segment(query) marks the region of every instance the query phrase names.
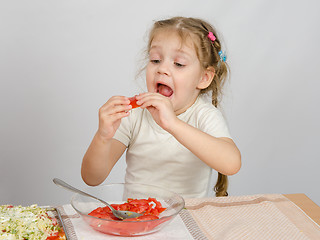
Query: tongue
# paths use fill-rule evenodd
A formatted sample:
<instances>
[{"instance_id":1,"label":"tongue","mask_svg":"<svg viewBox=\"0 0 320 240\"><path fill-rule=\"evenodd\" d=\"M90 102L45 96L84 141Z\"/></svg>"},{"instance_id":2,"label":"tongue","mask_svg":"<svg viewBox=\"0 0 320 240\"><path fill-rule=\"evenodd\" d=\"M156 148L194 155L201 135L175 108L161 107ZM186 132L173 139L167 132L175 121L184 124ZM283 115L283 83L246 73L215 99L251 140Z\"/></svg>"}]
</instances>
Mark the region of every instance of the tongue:
<instances>
[{"instance_id":1,"label":"tongue","mask_svg":"<svg viewBox=\"0 0 320 240\"><path fill-rule=\"evenodd\" d=\"M173 94L173 90L169 87L165 85L161 85L163 84L159 85L158 92L162 95L168 97L169 97Z\"/></svg>"}]
</instances>

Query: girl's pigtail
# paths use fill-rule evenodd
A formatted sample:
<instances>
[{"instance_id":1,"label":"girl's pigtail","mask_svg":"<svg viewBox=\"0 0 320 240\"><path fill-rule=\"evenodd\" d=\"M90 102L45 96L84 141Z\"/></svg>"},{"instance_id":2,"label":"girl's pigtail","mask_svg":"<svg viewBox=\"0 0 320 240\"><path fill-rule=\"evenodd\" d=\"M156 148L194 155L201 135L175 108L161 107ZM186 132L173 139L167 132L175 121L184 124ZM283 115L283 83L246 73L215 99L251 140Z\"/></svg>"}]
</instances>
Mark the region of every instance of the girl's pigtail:
<instances>
[{"instance_id":1,"label":"girl's pigtail","mask_svg":"<svg viewBox=\"0 0 320 240\"><path fill-rule=\"evenodd\" d=\"M218 107L220 100L219 102L219 97L221 94L221 89L228 72L228 70L227 66L224 61L220 61L218 65L214 79L214 81L212 81L212 104L217 107ZM218 172L218 176L216 184L214 188L215 193L216 197L219 197L228 196L228 191L227 193L228 185L228 176L225 175Z\"/></svg>"},{"instance_id":2,"label":"girl's pigtail","mask_svg":"<svg viewBox=\"0 0 320 240\"><path fill-rule=\"evenodd\" d=\"M221 47L220 42L212 32L209 32L207 37L211 40L212 46L212 55L213 64L211 64L215 66L215 75L213 80L211 84L208 89L212 90L212 103L215 107L219 107L221 92L229 71L228 67L226 63L226 55L221 51ZM228 196L228 191L227 193L228 185L228 176L218 172L218 177L214 189L216 197Z\"/></svg>"},{"instance_id":3,"label":"girl's pigtail","mask_svg":"<svg viewBox=\"0 0 320 240\"><path fill-rule=\"evenodd\" d=\"M219 197L228 196L227 187L228 189L228 178L227 176L222 174L219 171L218 176L218 178L215 186L214 189L216 197Z\"/></svg>"}]
</instances>

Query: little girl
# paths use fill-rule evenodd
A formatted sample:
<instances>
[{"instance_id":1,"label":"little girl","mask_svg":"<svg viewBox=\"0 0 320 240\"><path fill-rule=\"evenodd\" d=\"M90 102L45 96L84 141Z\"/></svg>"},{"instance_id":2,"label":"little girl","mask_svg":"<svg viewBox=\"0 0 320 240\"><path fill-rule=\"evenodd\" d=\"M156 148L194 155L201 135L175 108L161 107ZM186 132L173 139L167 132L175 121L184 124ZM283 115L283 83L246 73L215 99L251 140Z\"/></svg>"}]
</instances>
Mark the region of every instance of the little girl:
<instances>
[{"instance_id":1,"label":"little girl","mask_svg":"<svg viewBox=\"0 0 320 240\"><path fill-rule=\"evenodd\" d=\"M148 45L148 55L149 61L146 67L146 83L148 92L139 94L136 98L139 108L132 109L129 98L122 96L113 96L99 109L99 127L83 159L81 172L83 180L89 185L97 185L103 182L126 149L127 166L125 178L125 183L145 183L165 188L178 193L186 198L205 197L210 189L209 183L212 169L218 171L218 180L215 188L216 196L227 196L227 175L232 175L239 171L241 164L240 152L231 138L225 121L221 113L217 108L221 90L228 71L225 58L221 53L221 46L215 30L205 21L192 18L176 17L170 19L159 21L155 23L150 33ZM212 101L207 101L206 93L210 93Z\"/></svg>"}]
</instances>

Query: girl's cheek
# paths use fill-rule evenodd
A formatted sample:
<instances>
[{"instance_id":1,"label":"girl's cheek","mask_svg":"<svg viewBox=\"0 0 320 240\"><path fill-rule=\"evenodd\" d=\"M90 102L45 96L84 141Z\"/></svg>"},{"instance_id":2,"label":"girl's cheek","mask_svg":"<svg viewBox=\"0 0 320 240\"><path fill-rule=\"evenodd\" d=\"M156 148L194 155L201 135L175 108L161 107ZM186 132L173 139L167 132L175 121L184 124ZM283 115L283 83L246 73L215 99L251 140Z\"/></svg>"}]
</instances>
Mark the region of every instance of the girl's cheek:
<instances>
[{"instance_id":1,"label":"girl's cheek","mask_svg":"<svg viewBox=\"0 0 320 240\"><path fill-rule=\"evenodd\" d=\"M148 92L153 92L154 90L152 83L150 83L147 79L147 88Z\"/></svg>"}]
</instances>

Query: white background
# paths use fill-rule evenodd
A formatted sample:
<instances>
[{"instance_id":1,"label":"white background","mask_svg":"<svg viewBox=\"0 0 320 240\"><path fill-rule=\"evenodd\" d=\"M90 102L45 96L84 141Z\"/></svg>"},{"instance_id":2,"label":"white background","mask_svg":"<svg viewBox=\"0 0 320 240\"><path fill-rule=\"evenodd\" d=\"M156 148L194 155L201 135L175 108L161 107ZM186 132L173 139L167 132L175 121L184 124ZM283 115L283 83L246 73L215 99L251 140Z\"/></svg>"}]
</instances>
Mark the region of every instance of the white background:
<instances>
[{"instance_id":1,"label":"white background","mask_svg":"<svg viewBox=\"0 0 320 240\"><path fill-rule=\"evenodd\" d=\"M239 1L194 1L188 0L135 1L33 0L25 1L1 0L0 6L0 204L25 204L54 205L68 203L72 194L54 185L51 179L58 177L80 188L85 187L80 175L80 170L82 158L98 126L98 110L113 94L130 96L142 91L140 87L140 80L135 80L135 74L140 67L148 31L154 20L180 15L202 18L212 23L221 34L231 69L231 77L226 87L223 108L234 139L241 151L243 164L239 173L230 177L230 195L243 195L265 193L304 193L320 206L319 175L320 162L319 129L319 97L320 18L318 1L269 1L265 0ZM124 182L125 159L121 158L106 182Z\"/></svg>"}]
</instances>

